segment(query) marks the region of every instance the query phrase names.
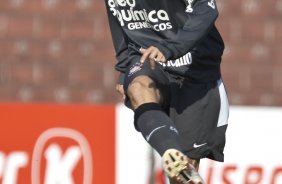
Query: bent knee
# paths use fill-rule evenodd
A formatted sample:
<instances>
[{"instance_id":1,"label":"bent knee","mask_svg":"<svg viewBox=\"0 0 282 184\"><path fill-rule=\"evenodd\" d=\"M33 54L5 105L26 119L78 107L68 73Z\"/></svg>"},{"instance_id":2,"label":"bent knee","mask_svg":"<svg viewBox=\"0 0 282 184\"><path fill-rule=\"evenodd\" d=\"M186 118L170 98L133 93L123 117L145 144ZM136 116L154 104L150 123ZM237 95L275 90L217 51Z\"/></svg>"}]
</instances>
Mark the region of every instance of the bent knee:
<instances>
[{"instance_id":1,"label":"bent knee","mask_svg":"<svg viewBox=\"0 0 282 184\"><path fill-rule=\"evenodd\" d=\"M146 76L141 76L137 77L129 84L128 89L127 91L128 95L133 97L135 96L139 96L143 94L144 92L148 91L152 91L156 90L155 85L153 81L153 80Z\"/></svg>"},{"instance_id":2,"label":"bent knee","mask_svg":"<svg viewBox=\"0 0 282 184\"><path fill-rule=\"evenodd\" d=\"M144 103L152 102L156 102L158 103L160 98L159 91L156 87L156 86L153 80L146 76L138 76L140 77L136 77L129 85L127 91L127 93L132 103L137 105L138 106Z\"/></svg>"},{"instance_id":3,"label":"bent knee","mask_svg":"<svg viewBox=\"0 0 282 184\"><path fill-rule=\"evenodd\" d=\"M134 92L138 92L140 90L145 90L151 86L153 89L155 86L154 81L150 78L146 76L139 76L137 77L130 83L128 87L128 91L129 93Z\"/></svg>"}]
</instances>

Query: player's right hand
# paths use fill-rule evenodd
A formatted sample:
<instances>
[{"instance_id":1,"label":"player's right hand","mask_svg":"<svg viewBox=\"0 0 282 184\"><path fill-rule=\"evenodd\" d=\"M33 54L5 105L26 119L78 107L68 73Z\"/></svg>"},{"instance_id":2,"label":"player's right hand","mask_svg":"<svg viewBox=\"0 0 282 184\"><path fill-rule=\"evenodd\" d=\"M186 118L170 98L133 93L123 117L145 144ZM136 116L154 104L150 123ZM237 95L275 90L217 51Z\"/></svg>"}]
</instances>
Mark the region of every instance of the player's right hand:
<instances>
[{"instance_id":1,"label":"player's right hand","mask_svg":"<svg viewBox=\"0 0 282 184\"><path fill-rule=\"evenodd\" d=\"M124 89L122 84L117 84L116 86L116 90L121 96L123 100L125 100L125 96Z\"/></svg>"},{"instance_id":2,"label":"player's right hand","mask_svg":"<svg viewBox=\"0 0 282 184\"><path fill-rule=\"evenodd\" d=\"M141 52L142 56L139 63L144 64L145 60L148 59L149 59L151 68L152 69L156 68L155 67L155 62L166 62L166 59L162 52L161 52L157 47L151 46L150 47L146 49L142 48L141 47L139 51Z\"/></svg>"}]
</instances>

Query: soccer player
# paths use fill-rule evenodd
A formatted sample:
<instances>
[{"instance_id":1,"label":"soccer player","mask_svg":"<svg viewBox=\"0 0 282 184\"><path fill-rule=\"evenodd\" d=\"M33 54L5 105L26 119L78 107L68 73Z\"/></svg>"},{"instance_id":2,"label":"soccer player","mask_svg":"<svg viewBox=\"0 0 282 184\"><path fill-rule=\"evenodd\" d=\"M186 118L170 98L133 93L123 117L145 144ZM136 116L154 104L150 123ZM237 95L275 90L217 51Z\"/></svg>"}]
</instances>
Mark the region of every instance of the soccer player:
<instances>
[{"instance_id":1,"label":"soccer player","mask_svg":"<svg viewBox=\"0 0 282 184\"><path fill-rule=\"evenodd\" d=\"M225 137L229 108L226 92L221 78L220 65L224 47L223 41L215 25L218 14L215 0L105 0L110 27L117 60L116 68L121 74L116 89L123 95L126 105L134 111L134 123L136 130L140 132L148 143L162 156L164 170L173 183L194 183L199 184L204 182L197 172L200 158L208 158L218 161L224 161L223 151L225 144Z\"/></svg>"}]
</instances>

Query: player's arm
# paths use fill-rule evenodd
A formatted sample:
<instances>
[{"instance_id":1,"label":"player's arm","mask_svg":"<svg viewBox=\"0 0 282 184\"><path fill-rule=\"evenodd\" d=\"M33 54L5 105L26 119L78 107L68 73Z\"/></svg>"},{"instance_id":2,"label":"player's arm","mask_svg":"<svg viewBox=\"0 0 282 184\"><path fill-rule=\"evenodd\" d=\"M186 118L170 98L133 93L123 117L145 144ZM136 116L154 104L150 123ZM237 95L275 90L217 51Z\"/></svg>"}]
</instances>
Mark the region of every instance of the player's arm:
<instances>
[{"instance_id":1,"label":"player's arm","mask_svg":"<svg viewBox=\"0 0 282 184\"><path fill-rule=\"evenodd\" d=\"M124 98L123 86L124 77L126 69L129 63L128 56L128 45L127 38L124 33L116 17L113 16L113 12L112 12L107 4L106 5L107 13L108 17L109 25L112 37L112 39L115 51L115 55L117 60L117 64L115 65L115 69L120 72L118 83L116 86L116 89L122 96Z\"/></svg>"},{"instance_id":2,"label":"player's arm","mask_svg":"<svg viewBox=\"0 0 282 184\"><path fill-rule=\"evenodd\" d=\"M125 72L127 67L129 63L128 56L128 45L127 38L123 31L117 18L113 16L113 10L112 12L107 4L107 1L105 1L106 5L107 12L109 25L111 33L113 43L115 51L115 55L117 60L117 64L115 65L115 69L121 73L121 77ZM122 77L121 78L121 80L118 82L122 84Z\"/></svg>"},{"instance_id":3,"label":"player's arm","mask_svg":"<svg viewBox=\"0 0 282 184\"><path fill-rule=\"evenodd\" d=\"M215 0L194 0L190 3L187 3L191 0L184 0L187 6L186 12L187 16L187 20L184 26L177 31L177 36L166 39L154 46L158 48L162 52L164 56L167 60L174 59L178 58L182 56L193 49L209 31L213 27L214 23L218 16L218 11Z\"/></svg>"}]
</instances>

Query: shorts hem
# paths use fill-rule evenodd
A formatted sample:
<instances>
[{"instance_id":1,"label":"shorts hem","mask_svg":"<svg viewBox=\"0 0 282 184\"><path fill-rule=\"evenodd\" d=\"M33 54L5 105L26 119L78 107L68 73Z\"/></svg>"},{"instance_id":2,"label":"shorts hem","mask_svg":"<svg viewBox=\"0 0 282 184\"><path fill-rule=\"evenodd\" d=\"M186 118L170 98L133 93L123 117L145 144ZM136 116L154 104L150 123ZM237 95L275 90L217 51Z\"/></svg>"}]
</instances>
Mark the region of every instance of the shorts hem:
<instances>
[{"instance_id":1,"label":"shorts hem","mask_svg":"<svg viewBox=\"0 0 282 184\"><path fill-rule=\"evenodd\" d=\"M213 160L219 162L224 162L224 154L217 151L210 151L205 153L199 154L194 154L190 152L189 154L189 152L185 152L185 153L188 157L192 159L199 160L205 158L209 158L207 159Z\"/></svg>"}]
</instances>

